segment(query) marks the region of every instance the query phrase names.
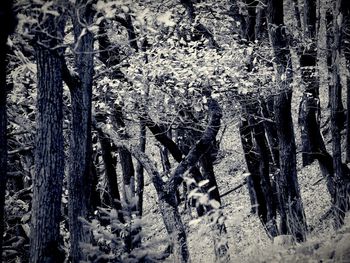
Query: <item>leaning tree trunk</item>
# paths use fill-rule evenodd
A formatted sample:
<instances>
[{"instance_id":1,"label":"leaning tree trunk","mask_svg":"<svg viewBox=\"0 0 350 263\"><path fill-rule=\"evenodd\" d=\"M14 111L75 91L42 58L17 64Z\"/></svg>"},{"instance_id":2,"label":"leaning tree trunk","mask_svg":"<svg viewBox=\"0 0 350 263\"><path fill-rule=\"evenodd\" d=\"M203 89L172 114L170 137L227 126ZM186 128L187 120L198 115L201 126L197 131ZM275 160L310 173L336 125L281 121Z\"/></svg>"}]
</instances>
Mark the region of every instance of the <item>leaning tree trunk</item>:
<instances>
[{"instance_id":1,"label":"leaning tree trunk","mask_svg":"<svg viewBox=\"0 0 350 263\"><path fill-rule=\"evenodd\" d=\"M93 180L90 175L92 152L91 121L91 110L93 71L93 37L92 33L88 31L82 36L83 26L80 21L84 21L91 25L93 16L91 8L91 4L85 4L84 1L77 1L72 18L73 22L75 39L77 46L75 52L75 61L80 81L77 86L71 87L72 121L70 147L70 161L68 186L69 194L68 212L69 216L70 241L71 245L70 250L70 256L71 262L76 263L87 258L83 253L81 243L90 243L91 237L89 230L85 228L80 218L87 218L91 213L93 209L91 205L91 192Z\"/></svg>"},{"instance_id":2,"label":"leaning tree trunk","mask_svg":"<svg viewBox=\"0 0 350 263\"><path fill-rule=\"evenodd\" d=\"M36 123L37 127L35 155L35 176L33 179L33 189L31 229L30 262L64 262L64 253L60 249L60 231L61 203L64 168L63 106L63 87L61 70L62 62L60 55L64 54L62 49L53 49L62 44L63 36L63 25L61 17L47 14L44 21L41 17L40 24L45 31L37 34L37 42L35 46L35 51L37 66L37 79L38 83L37 106L37 116ZM45 42L45 46L41 44Z\"/></svg>"},{"instance_id":3,"label":"leaning tree trunk","mask_svg":"<svg viewBox=\"0 0 350 263\"><path fill-rule=\"evenodd\" d=\"M271 43L273 48L276 61L276 82L278 94L275 97L274 105L277 134L279 140L280 162L280 173L277 179L277 185L279 201L281 207L280 211L281 221L281 230L282 234L291 234L295 237L297 241L305 241L306 223L297 177L296 166L296 149L292 118L291 113L291 103L292 91L290 86L292 81L291 57L284 27L283 16L283 2L278 0L268 0L268 11L269 31Z\"/></svg>"},{"instance_id":4,"label":"leaning tree trunk","mask_svg":"<svg viewBox=\"0 0 350 263\"><path fill-rule=\"evenodd\" d=\"M2 245L3 241L4 221L4 213L5 193L7 178L7 124L6 101L7 92L6 85L7 51L7 39L14 29L15 25L15 19L14 14L12 8L12 4L10 0L6 0L0 2L0 24L4 25L0 33L0 263L2 260Z\"/></svg>"}]
</instances>

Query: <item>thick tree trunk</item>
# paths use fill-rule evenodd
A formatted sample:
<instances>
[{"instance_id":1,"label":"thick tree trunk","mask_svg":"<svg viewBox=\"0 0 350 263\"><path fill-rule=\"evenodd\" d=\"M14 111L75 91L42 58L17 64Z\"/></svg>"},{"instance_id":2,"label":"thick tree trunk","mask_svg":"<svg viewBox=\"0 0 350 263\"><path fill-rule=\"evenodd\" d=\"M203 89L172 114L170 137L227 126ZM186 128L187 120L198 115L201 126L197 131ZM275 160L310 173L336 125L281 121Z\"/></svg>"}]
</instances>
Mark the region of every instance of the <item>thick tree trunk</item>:
<instances>
[{"instance_id":1,"label":"thick tree trunk","mask_svg":"<svg viewBox=\"0 0 350 263\"><path fill-rule=\"evenodd\" d=\"M37 79L38 83L37 106L37 130L35 156L35 176L33 180L33 188L31 232L30 262L64 262L64 253L60 249L60 227L62 187L63 183L64 167L63 106L63 87L61 69L62 66L59 54L63 50L52 50L63 42L63 27L62 18L47 14L44 21L40 21L42 27L50 34L42 33L37 33L38 42L35 47L35 52L37 64ZM42 45L41 43L45 43L48 47Z\"/></svg>"},{"instance_id":2,"label":"thick tree trunk","mask_svg":"<svg viewBox=\"0 0 350 263\"><path fill-rule=\"evenodd\" d=\"M334 10L333 29L334 41L332 47L332 64L333 86L331 93L331 121L332 143L333 156L334 178L336 186L335 191L335 223L336 227L340 227L344 222L345 212L349 210L349 185L350 179L346 167L342 165L341 135L342 121L341 114L343 110L341 103L342 98L341 95L340 66L342 30L343 16L342 12L344 8L345 1L337 0Z\"/></svg>"},{"instance_id":3,"label":"thick tree trunk","mask_svg":"<svg viewBox=\"0 0 350 263\"><path fill-rule=\"evenodd\" d=\"M346 61L346 65L348 73L350 72L350 4L348 3L343 5L345 6L344 7L342 11L344 16L343 29L343 42L342 40L343 54L345 55ZM346 162L350 164L350 78L348 75L347 80L347 100L346 98L347 104L346 125Z\"/></svg>"},{"instance_id":4,"label":"thick tree trunk","mask_svg":"<svg viewBox=\"0 0 350 263\"><path fill-rule=\"evenodd\" d=\"M269 30L270 38L276 60L276 81L278 94L275 96L274 105L277 133L279 141L280 161L280 173L277 179L277 186L280 206L281 226L281 230L282 234L291 234L295 237L297 241L304 241L307 228L305 218L297 177L296 166L296 149L292 118L291 113L291 101L292 93L290 86L292 79L291 57L286 37L283 26L283 2L278 0L268 0L268 9Z\"/></svg>"},{"instance_id":5,"label":"thick tree trunk","mask_svg":"<svg viewBox=\"0 0 350 263\"><path fill-rule=\"evenodd\" d=\"M14 14L12 8L12 1L8 0L5 0L0 2L0 24L4 25L0 33L0 262L2 262L2 246L3 242L4 220L4 212L5 194L7 178L7 122L6 101L7 91L6 78L7 58L6 58L8 49L7 44L7 39L14 29L15 25L15 19Z\"/></svg>"},{"instance_id":6,"label":"thick tree trunk","mask_svg":"<svg viewBox=\"0 0 350 263\"><path fill-rule=\"evenodd\" d=\"M76 66L80 80L78 85L70 89L71 94L72 114L72 127L70 145L69 180L68 178L69 201L68 206L70 237L70 260L74 263L86 259L81 247L81 243L90 243L91 239L91 235L88 229L84 228L83 223L79 218L87 218L93 212L91 191L95 186L92 185L93 181L90 175L92 152L91 121L91 110L93 71L93 37L92 33L88 31L82 37L81 35L83 28L80 21L84 21L88 24L92 23L93 14L91 9L91 5L87 4L83 1L77 1L72 18L73 22L75 40L77 44L75 59Z\"/></svg>"}]
</instances>

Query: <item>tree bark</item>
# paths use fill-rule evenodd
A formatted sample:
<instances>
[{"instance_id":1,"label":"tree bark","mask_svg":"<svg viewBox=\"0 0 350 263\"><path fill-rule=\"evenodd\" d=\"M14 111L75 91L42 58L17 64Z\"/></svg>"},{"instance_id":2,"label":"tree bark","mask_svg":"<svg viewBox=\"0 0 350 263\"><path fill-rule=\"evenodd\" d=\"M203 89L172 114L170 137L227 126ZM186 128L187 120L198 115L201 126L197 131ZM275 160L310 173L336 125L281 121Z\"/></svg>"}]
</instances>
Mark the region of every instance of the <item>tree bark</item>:
<instances>
[{"instance_id":1,"label":"tree bark","mask_svg":"<svg viewBox=\"0 0 350 263\"><path fill-rule=\"evenodd\" d=\"M33 189L31 229L30 262L64 262L64 252L60 250L60 229L61 203L64 168L63 106L63 87L61 70L62 66L62 61L59 53L63 53L63 50L52 50L63 42L63 24L62 19L63 15L57 17L47 13L44 20L40 17L40 24L49 34L40 31L37 35L37 42L35 46L35 51L37 66L37 79L38 83L37 106L37 117L36 121L37 129L35 155L35 176L33 180ZM60 14L62 12L55 6ZM41 44L45 42L45 46Z\"/></svg>"},{"instance_id":2,"label":"tree bark","mask_svg":"<svg viewBox=\"0 0 350 263\"><path fill-rule=\"evenodd\" d=\"M315 158L313 151L318 145L312 145L312 136L314 136L311 131L319 130L320 125L319 118L320 113L319 94L319 82L316 65L317 63L316 35L316 0L304 0L304 37L312 41L312 44L303 48L302 54L300 54L300 62L302 79L306 85L300 106L299 113L299 122L301 125L302 153L303 166L311 164ZM317 127L310 127L313 125Z\"/></svg>"},{"instance_id":3,"label":"tree bark","mask_svg":"<svg viewBox=\"0 0 350 263\"><path fill-rule=\"evenodd\" d=\"M142 164L143 163L138 162L136 168L136 180L137 184L136 185L137 203L137 207L138 215L141 217L143 213L143 202L144 182L144 170ZM144 153L146 149L146 127L144 122L140 121L140 151Z\"/></svg>"},{"instance_id":4,"label":"tree bark","mask_svg":"<svg viewBox=\"0 0 350 263\"><path fill-rule=\"evenodd\" d=\"M336 186L335 191L335 223L336 227L340 227L344 222L345 212L349 210L349 175L345 170L346 167L342 165L341 134L342 123L341 114L343 110L341 103L342 98L341 95L340 66L342 31L343 16L342 12L344 9L345 1L341 0L338 0L335 5L334 11L333 28L334 41L332 47L332 64L333 88L331 91L331 122L332 144L333 156L334 178Z\"/></svg>"},{"instance_id":5,"label":"tree bark","mask_svg":"<svg viewBox=\"0 0 350 263\"><path fill-rule=\"evenodd\" d=\"M280 211L281 221L281 234L292 234L297 241L304 241L307 228L305 218L297 177L296 166L296 152L295 139L291 111L291 103L292 91L290 87L292 79L291 57L284 27L283 16L283 2L278 0L268 0L268 12L269 30L270 38L276 60L276 82L278 94L275 96L274 105L277 133L279 141L280 163L280 173L277 179L278 199L281 207Z\"/></svg>"},{"instance_id":6,"label":"tree bark","mask_svg":"<svg viewBox=\"0 0 350 263\"><path fill-rule=\"evenodd\" d=\"M259 115L258 107L259 107L258 101L252 101L251 98L249 105L247 103L243 103L245 106L245 114L241 126L241 138L248 169L252 183L253 191L256 202L254 205L258 205L257 209L258 215L270 238L277 235L276 214L276 206L269 174L270 174L269 163L271 154L267 142L265 135L265 130L262 122L257 119Z\"/></svg>"},{"instance_id":7,"label":"tree bark","mask_svg":"<svg viewBox=\"0 0 350 263\"><path fill-rule=\"evenodd\" d=\"M255 37L256 17L256 8L258 4L258 1L254 0L245 0L246 7L247 9L248 15L246 18L246 23L247 27L246 28L245 37L248 41L253 42L255 41Z\"/></svg>"},{"instance_id":8,"label":"tree bark","mask_svg":"<svg viewBox=\"0 0 350 263\"><path fill-rule=\"evenodd\" d=\"M344 14L343 31L342 29L343 37L342 45L343 49L343 53L346 59L346 67L349 74L350 70L350 4L346 3L344 3L343 14ZM347 104L346 125L346 162L349 163L350 161L350 78L348 75L347 80L347 100L346 98Z\"/></svg>"},{"instance_id":9,"label":"tree bark","mask_svg":"<svg viewBox=\"0 0 350 263\"><path fill-rule=\"evenodd\" d=\"M69 218L70 240L71 245L70 250L70 261L76 263L86 259L81 247L81 243L90 243L91 239L91 235L88 229L84 228L83 222L79 218L86 218L93 213L91 189L95 188L90 173L91 169L92 151L91 122L92 89L93 75L93 34L87 30L85 34L81 35L84 28L80 21L84 21L89 25L92 23L93 13L91 5L79 0L75 5L72 16L76 46L75 53L75 63L79 77L79 81L78 85L70 88L71 97L72 111L70 147L70 156L68 186L69 194L68 212Z\"/></svg>"},{"instance_id":10,"label":"tree bark","mask_svg":"<svg viewBox=\"0 0 350 263\"><path fill-rule=\"evenodd\" d=\"M2 262L2 246L3 242L4 220L4 212L5 194L7 178L7 133L7 111L6 113L7 105L7 90L6 79L7 57L7 53L8 49L7 44L7 40L8 36L12 33L15 27L16 23L15 16L12 7L12 1L8 0L0 2L0 24L4 25L0 33L0 262Z\"/></svg>"},{"instance_id":11,"label":"tree bark","mask_svg":"<svg viewBox=\"0 0 350 263\"><path fill-rule=\"evenodd\" d=\"M96 128L99 137L101 148L102 153L102 157L105 169L105 174L108 184L108 189L112 207L118 212L118 217L120 222L124 223L125 221L122 214L122 208L119 190L118 187L118 183L116 169L115 164L116 166L116 158L112 154L111 140L105 135L101 129Z\"/></svg>"}]
</instances>

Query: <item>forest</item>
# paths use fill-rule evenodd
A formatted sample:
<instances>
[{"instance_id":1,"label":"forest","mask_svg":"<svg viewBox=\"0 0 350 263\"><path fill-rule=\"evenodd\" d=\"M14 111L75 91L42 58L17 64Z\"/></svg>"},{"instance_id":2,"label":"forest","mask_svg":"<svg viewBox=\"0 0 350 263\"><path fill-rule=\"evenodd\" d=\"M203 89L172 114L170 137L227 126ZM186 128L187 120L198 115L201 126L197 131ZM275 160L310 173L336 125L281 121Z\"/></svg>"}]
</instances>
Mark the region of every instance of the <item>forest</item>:
<instances>
[{"instance_id":1,"label":"forest","mask_svg":"<svg viewBox=\"0 0 350 263\"><path fill-rule=\"evenodd\" d=\"M1 0L0 5L0 139L0 262L63 263L93 262L99 263L176 262L350 262L350 256L350 48L350 2L346 0L216 0Z\"/></svg>"}]
</instances>

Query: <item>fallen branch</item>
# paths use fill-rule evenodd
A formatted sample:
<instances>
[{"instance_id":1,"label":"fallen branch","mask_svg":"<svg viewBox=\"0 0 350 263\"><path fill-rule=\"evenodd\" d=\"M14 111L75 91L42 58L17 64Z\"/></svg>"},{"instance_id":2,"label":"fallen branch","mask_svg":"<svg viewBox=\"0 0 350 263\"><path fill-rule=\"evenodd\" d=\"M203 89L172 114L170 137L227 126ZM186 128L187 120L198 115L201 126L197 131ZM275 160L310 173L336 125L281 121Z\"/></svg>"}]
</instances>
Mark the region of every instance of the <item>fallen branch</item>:
<instances>
[{"instance_id":1,"label":"fallen branch","mask_svg":"<svg viewBox=\"0 0 350 263\"><path fill-rule=\"evenodd\" d=\"M245 185L246 183L247 185L247 180L243 180L245 181L243 182L237 186L230 190L226 192L221 195L220 194L220 198L221 198L239 189Z\"/></svg>"}]
</instances>

